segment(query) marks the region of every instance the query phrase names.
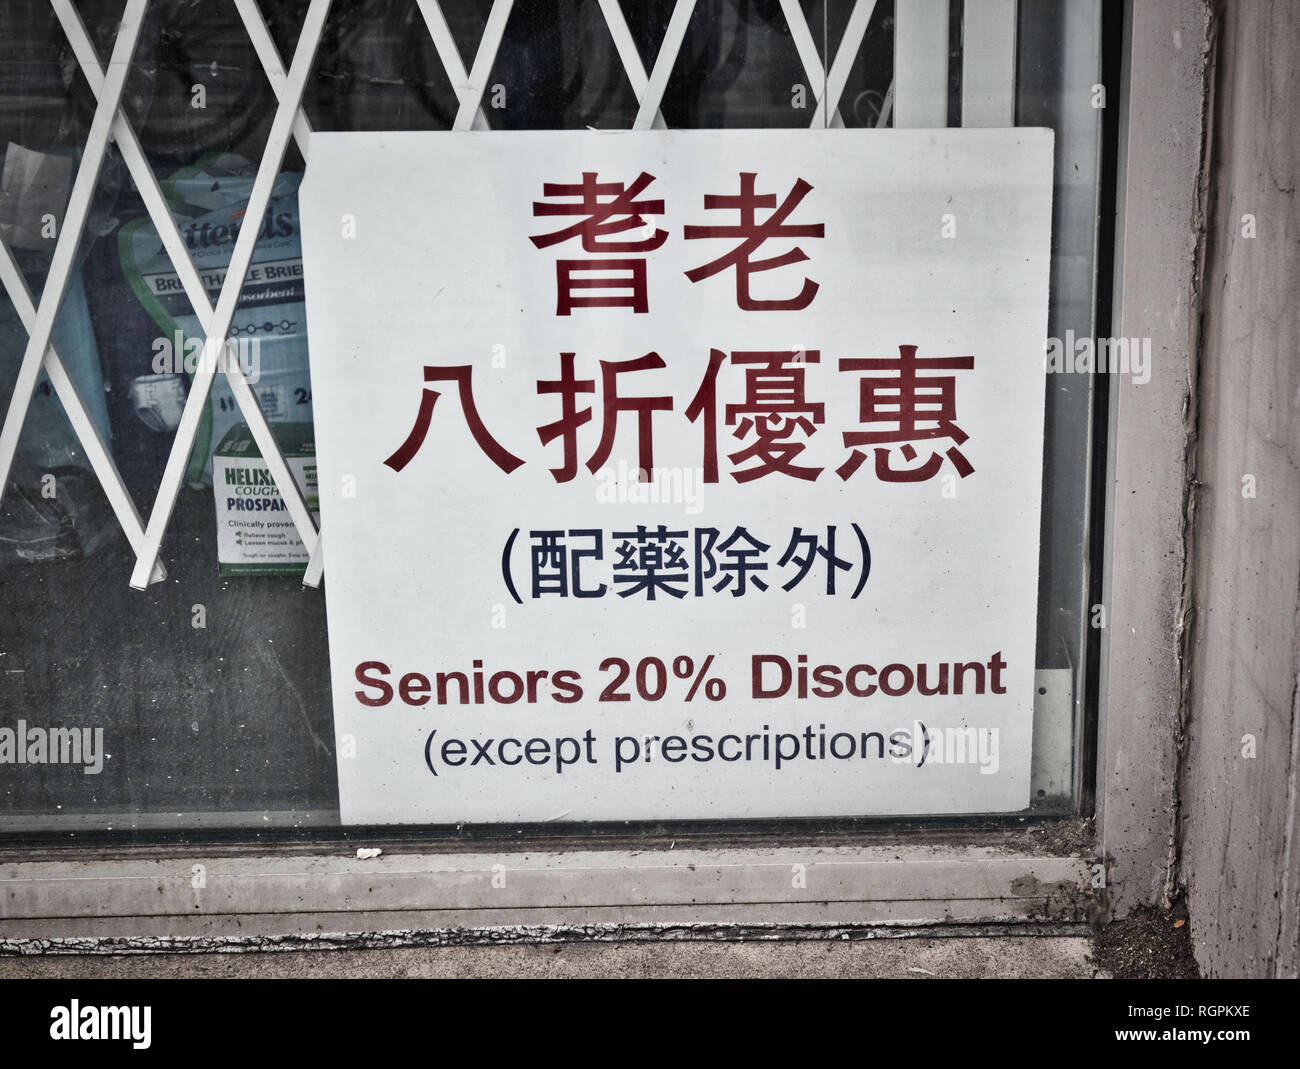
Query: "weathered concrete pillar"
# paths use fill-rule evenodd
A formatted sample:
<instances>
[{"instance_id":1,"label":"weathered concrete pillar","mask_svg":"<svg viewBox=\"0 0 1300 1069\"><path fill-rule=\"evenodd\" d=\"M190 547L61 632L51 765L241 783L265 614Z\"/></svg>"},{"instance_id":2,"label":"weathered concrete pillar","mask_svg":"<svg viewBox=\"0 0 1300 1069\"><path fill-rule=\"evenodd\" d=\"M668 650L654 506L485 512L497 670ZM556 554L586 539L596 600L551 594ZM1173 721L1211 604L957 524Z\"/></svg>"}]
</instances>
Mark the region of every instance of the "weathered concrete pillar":
<instances>
[{"instance_id":1,"label":"weathered concrete pillar","mask_svg":"<svg viewBox=\"0 0 1300 1069\"><path fill-rule=\"evenodd\" d=\"M1300 677L1300 200L1300 5L1288 0L1220 3L1208 190L1209 232L1202 292L1204 315L1199 361L1195 512L1191 538L1192 638L1188 662L1188 736L1181 780L1181 877L1188 890L1196 955L1207 976L1295 976L1300 966L1300 835L1297 681Z\"/></svg>"}]
</instances>

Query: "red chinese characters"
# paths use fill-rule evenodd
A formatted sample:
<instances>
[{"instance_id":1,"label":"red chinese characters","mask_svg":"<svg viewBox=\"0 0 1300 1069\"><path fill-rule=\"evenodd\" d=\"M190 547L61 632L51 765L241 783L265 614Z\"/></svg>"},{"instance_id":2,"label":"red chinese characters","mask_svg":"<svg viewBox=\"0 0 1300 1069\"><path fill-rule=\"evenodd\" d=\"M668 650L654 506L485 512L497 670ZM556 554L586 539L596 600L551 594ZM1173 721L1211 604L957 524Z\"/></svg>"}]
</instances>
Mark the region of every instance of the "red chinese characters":
<instances>
[{"instance_id":1,"label":"red chinese characters","mask_svg":"<svg viewBox=\"0 0 1300 1069\"><path fill-rule=\"evenodd\" d=\"M727 456L737 469L731 476L743 484L775 471L812 482L823 470L793 463L806 447L795 434L807 439L825 419L825 403L808 401L805 396L805 365L820 363L820 352L814 351L732 352L731 363L745 367L745 401L726 405L726 426L735 427L735 439L754 438L749 445ZM704 436L703 468L706 482L718 482L718 460L716 400L718 375L727 355L714 348L700 388L685 412L692 423L700 419ZM738 467L752 460L751 466Z\"/></svg>"},{"instance_id":2,"label":"red chinese characters","mask_svg":"<svg viewBox=\"0 0 1300 1069\"><path fill-rule=\"evenodd\" d=\"M815 482L825 466L800 462L812 436L826 421L825 402L809 398L806 379L809 370L822 368L819 350L738 351L729 353L712 348L698 387L682 414L702 432L702 481L715 484L720 480L718 387L727 364L743 371L743 398L722 406L725 425L741 446L726 455L733 481L743 484L771 475ZM875 478L883 482L920 482L936 476L946 457L963 479L975 470L959 448L969 439L957 422L956 377L923 372L974 370L973 356L919 358L916 345L902 345L898 357L857 357L838 360L839 373L872 372L858 379L858 429L842 431L842 443L851 452L835 470L843 481L853 476L868 458L860 447L873 446ZM579 407L579 395L600 395L600 436L585 466L594 474L611 460L621 413L635 420L637 447L636 470L640 482L653 479L655 414L674 411L674 399L670 395L635 392L624 380L667 369L665 360L654 351L632 359L599 361L601 382L576 375L576 352L561 352L559 377L536 380L536 393L559 400L560 417L535 429L543 447L559 440L562 463L549 469L557 482L571 482L579 471L579 432L594 419L592 406ZM424 367L424 382L454 381L465 421L475 441L494 464L508 474L524 463L490 435L479 413L472 391L470 366ZM440 392L424 388L414 426L405 440L384 463L398 472L404 469L424 444ZM917 442L950 439L951 446L918 462ZM897 447L905 466L896 466L890 447Z\"/></svg>"},{"instance_id":3,"label":"red chinese characters","mask_svg":"<svg viewBox=\"0 0 1300 1069\"><path fill-rule=\"evenodd\" d=\"M955 376L919 375L921 371L974 369L974 356L918 359L916 345L901 345L899 358L852 358L839 360L840 371L869 371L878 373L860 379L859 417L862 424L884 424L886 429L844 432L844 446L853 447L849 457L836 471L845 481L864 463L866 456L857 446L874 445L875 475L884 482L917 482L934 477L944 459L937 451L916 467L893 468L886 445L899 445L902 458L910 464L918 457L913 442L947 437L955 443L945 453L963 479L975 470L958 448L969 438L956 423Z\"/></svg>"},{"instance_id":4,"label":"red chinese characters","mask_svg":"<svg viewBox=\"0 0 1300 1069\"><path fill-rule=\"evenodd\" d=\"M635 428L637 480L653 482L656 428L680 437L684 427L670 415L676 409L700 433L702 481L747 484L769 477L815 482L828 467L847 481L872 457L874 478L885 483L921 482L936 477L947 459L963 479L975 470L960 448L969 438L957 421L957 371L973 371L974 356L918 356L917 345L903 344L897 356L851 356L838 359L835 372L823 363L820 349L710 349L693 393L680 409L661 384L670 365L699 359L692 354L650 351L611 360L608 353L560 352L558 376L536 378L536 393L557 405L557 417L536 427L539 442L554 457L550 472L558 484L576 479L581 461L594 474L611 461L622 415ZM597 171L583 171L579 182L542 182L543 199L532 202L532 215L564 222L556 229L528 238L538 251L573 243L591 256L556 260L556 316L567 317L582 309L627 309L645 315L650 308L649 254L663 247L671 235L648 220L666 214L665 199L645 195L657 178L643 170L631 181L603 179ZM784 196L762 191L756 172L740 171L737 192L704 194L704 211L735 214L732 220L683 226L683 241L726 240L731 248L683 274L691 285L733 271L736 307L745 312L804 311L814 302L821 284L805 276L797 289L789 274L775 276L764 298L754 293L754 277L810 260L798 241L825 238L825 223L809 221L812 185L798 177ZM525 462L490 435L474 401L470 365L424 367L425 383L455 382L462 413L473 439L498 468L509 474ZM439 391L424 388L411 433L385 463L396 471L404 470L427 437ZM816 434L827 422L826 396L840 397L856 374L857 425L840 429L839 437ZM598 356L599 377L579 377L579 360ZM924 443L937 443L923 457ZM734 447L719 440L727 432Z\"/></svg>"},{"instance_id":5,"label":"red chinese characters","mask_svg":"<svg viewBox=\"0 0 1300 1069\"><path fill-rule=\"evenodd\" d=\"M424 371L424 382L453 381L457 384L460 403L467 424L476 442L487 456L500 468L508 474L525 462L505 450L487 430L478 412L471 386L472 367L467 365L448 367L425 366ZM422 393L415 424L405 441L384 463L399 473L416 454L426 438L430 426L435 405L440 396L439 392L425 388Z\"/></svg>"},{"instance_id":6,"label":"red chinese characters","mask_svg":"<svg viewBox=\"0 0 1300 1069\"><path fill-rule=\"evenodd\" d=\"M639 200L635 199L655 178L643 171L629 187L619 182L599 182L595 172L584 172L580 184L543 183L543 197L569 197L578 199L563 203L533 202L534 216L581 216L577 222L554 232L529 237L540 250L578 237L585 253L644 253L660 248L669 235L660 229L638 240L612 240L610 236L649 228L644 215L664 214L664 200ZM630 307L636 314L649 312L646 259L600 256L591 260L561 259L556 262L557 303L556 314L565 317L578 307Z\"/></svg>"},{"instance_id":7,"label":"red chinese characters","mask_svg":"<svg viewBox=\"0 0 1300 1069\"><path fill-rule=\"evenodd\" d=\"M636 415L638 434L638 478L647 482L653 466L652 416L655 411L671 410L671 397L624 397L619 394L618 381L620 376L650 369L661 369L666 366L657 353L651 352L641 357L623 361L601 361L603 423L600 441L586 466L594 473L605 464L613 448L619 412L628 412ZM544 446L559 437L563 440L564 461L561 467L551 469L557 482L571 481L577 472L577 431L593 418L590 408L577 410L577 393L595 393L594 379L576 379L574 372L575 353L561 353L561 377L557 380L537 381L538 394L558 394L561 400L562 412L560 419L537 430Z\"/></svg>"},{"instance_id":8,"label":"red chinese characters","mask_svg":"<svg viewBox=\"0 0 1300 1069\"><path fill-rule=\"evenodd\" d=\"M637 199L656 178L643 170L632 183L600 180L597 172L584 172L579 183L544 182L543 199L532 203L534 217L574 216L578 221L549 233L530 235L530 240L539 250L577 239L584 252L598 254L593 258L556 260L556 315L569 317L575 308L626 307L644 315L650 310L646 257L612 256L607 254L648 253L663 247L669 232L652 228L646 217L665 214L663 199ZM814 187L800 177L778 206L775 193L757 193L755 172L740 172L738 194L706 194L703 199L705 211L736 211L739 220L730 224L685 225L683 239L735 239L736 245L711 261L684 273L693 284L730 269L735 271L736 306L745 311L786 311L807 309L819 290L819 284L805 277L798 292L788 298L762 299L751 293L751 276L809 260L799 245L765 258L755 258L761 247L770 240L825 237L824 223L795 223L788 220ZM617 238L636 230L635 240Z\"/></svg>"},{"instance_id":9,"label":"red chinese characters","mask_svg":"<svg viewBox=\"0 0 1300 1069\"><path fill-rule=\"evenodd\" d=\"M737 307L747 311L802 310L809 306L819 289L819 284L805 277L799 293L787 299L760 300L751 294L750 285L753 274L809 260L809 256L798 246L781 254L758 260L752 258L762 244L771 238L824 237L824 224L793 224L786 221L813 187L802 179L798 180L778 208L775 194L755 193L756 173L742 172L740 176L740 193L736 195L707 194L704 198L705 210L735 209L739 214L739 222L731 225L685 226L685 239L736 238L741 241L729 252L704 265L686 272L687 279L698 282L729 268L735 269ZM770 214L760 223L757 217L757 209L771 210Z\"/></svg>"}]
</instances>

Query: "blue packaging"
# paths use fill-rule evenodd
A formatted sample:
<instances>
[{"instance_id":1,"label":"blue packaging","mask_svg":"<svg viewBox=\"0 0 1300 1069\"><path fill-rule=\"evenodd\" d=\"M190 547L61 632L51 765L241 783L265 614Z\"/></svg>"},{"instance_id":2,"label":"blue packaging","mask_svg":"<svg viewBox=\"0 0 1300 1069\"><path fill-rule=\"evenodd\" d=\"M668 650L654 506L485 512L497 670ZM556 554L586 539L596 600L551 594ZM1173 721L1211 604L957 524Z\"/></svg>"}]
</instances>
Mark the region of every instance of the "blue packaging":
<instances>
[{"instance_id":1,"label":"blue packaging","mask_svg":"<svg viewBox=\"0 0 1300 1069\"><path fill-rule=\"evenodd\" d=\"M105 365L115 458L128 486L154 489L158 485L201 350L204 335L151 219L137 199L121 209L114 233L96 244L87 267L92 316ZM277 177L229 333L268 422L310 422L312 418L297 191L302 174L286 173ZM239 156L209 156L160 183L212 303L216 304L254 182L254 168ZM243 420L224 375L215 378L185 478L192 487L211 485L211 453L232 426Z\"/></svg>"}]
</instances>

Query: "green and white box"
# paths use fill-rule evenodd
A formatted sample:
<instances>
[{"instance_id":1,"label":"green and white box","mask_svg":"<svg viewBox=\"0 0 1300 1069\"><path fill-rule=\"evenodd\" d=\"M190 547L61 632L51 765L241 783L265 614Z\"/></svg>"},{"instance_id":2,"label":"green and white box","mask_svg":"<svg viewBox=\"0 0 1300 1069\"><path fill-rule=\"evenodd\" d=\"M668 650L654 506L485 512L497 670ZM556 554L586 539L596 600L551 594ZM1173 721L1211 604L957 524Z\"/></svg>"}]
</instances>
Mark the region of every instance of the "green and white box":
<instances>
[{"instance_id":1,"label":"green and white box","mask_svg":"<svg viewBox=\"0 0 1300 1069\"><path fill-rule=\"evenodd\" d=\"M309 558L280 493L248 427L241 422L229 430L213 454L213 486L216 509L219 571L222 576L259 575L302 575ZM314 518L318 518L319 503L313 425L307 422L287 422L271 424L278 444Z\"/></svg>"}]
</instances>

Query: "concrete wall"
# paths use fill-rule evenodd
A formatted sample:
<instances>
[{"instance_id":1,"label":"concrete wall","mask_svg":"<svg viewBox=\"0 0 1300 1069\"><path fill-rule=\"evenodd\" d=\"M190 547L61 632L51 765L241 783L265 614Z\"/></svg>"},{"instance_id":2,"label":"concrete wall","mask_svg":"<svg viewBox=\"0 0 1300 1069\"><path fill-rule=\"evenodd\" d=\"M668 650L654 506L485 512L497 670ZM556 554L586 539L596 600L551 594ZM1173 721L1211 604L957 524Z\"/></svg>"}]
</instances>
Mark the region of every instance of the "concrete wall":
<instances>
[{"instance_id":1,"label":"concrete wall","mask_svg":"<svg viewBox=\"0 0 1300 1069\"><path fill-rule=\"evenodd\" d=\"M1197 481L1192 542L1192 641L1189 653L1188 737L1181 783L1181 875L1187 889L1197 958L1207 976L1295 976L1300 965L1300 823L1297 802L1298 743L1297 682L1300 676L1300 209L1300 5L1291 0L1253 0L1220 4L1209 176L1209 234L1203 287L1203 334L1199 359Z\"/></svg>"},{"instance_id":2,"label":"concrete wall","mask_svg":"<svg viewBox=\"0 0 1300 1069\"><path fill-rule=\"evenodd\" d=\"M1103 601L1110 612L1102 649L1097 795L1101 849L1108 863L1108 891L1113 917L1123 917L1135 907L1166 902L1173 891L1177 860L1176 831L1184 665L1179 639L1185 618L1186 512L1195 419L1195 368L1200 319L1197 283L1203 236L1201 191L1211 10L1203 0L1137 0L1129 5L1125 29L1126 58L1120 95L1115 298L1111 336L1151 339L1152 364L1149 382L1128 374L1110 376L1109 498Z\"/></svg>"}]
</instances>

